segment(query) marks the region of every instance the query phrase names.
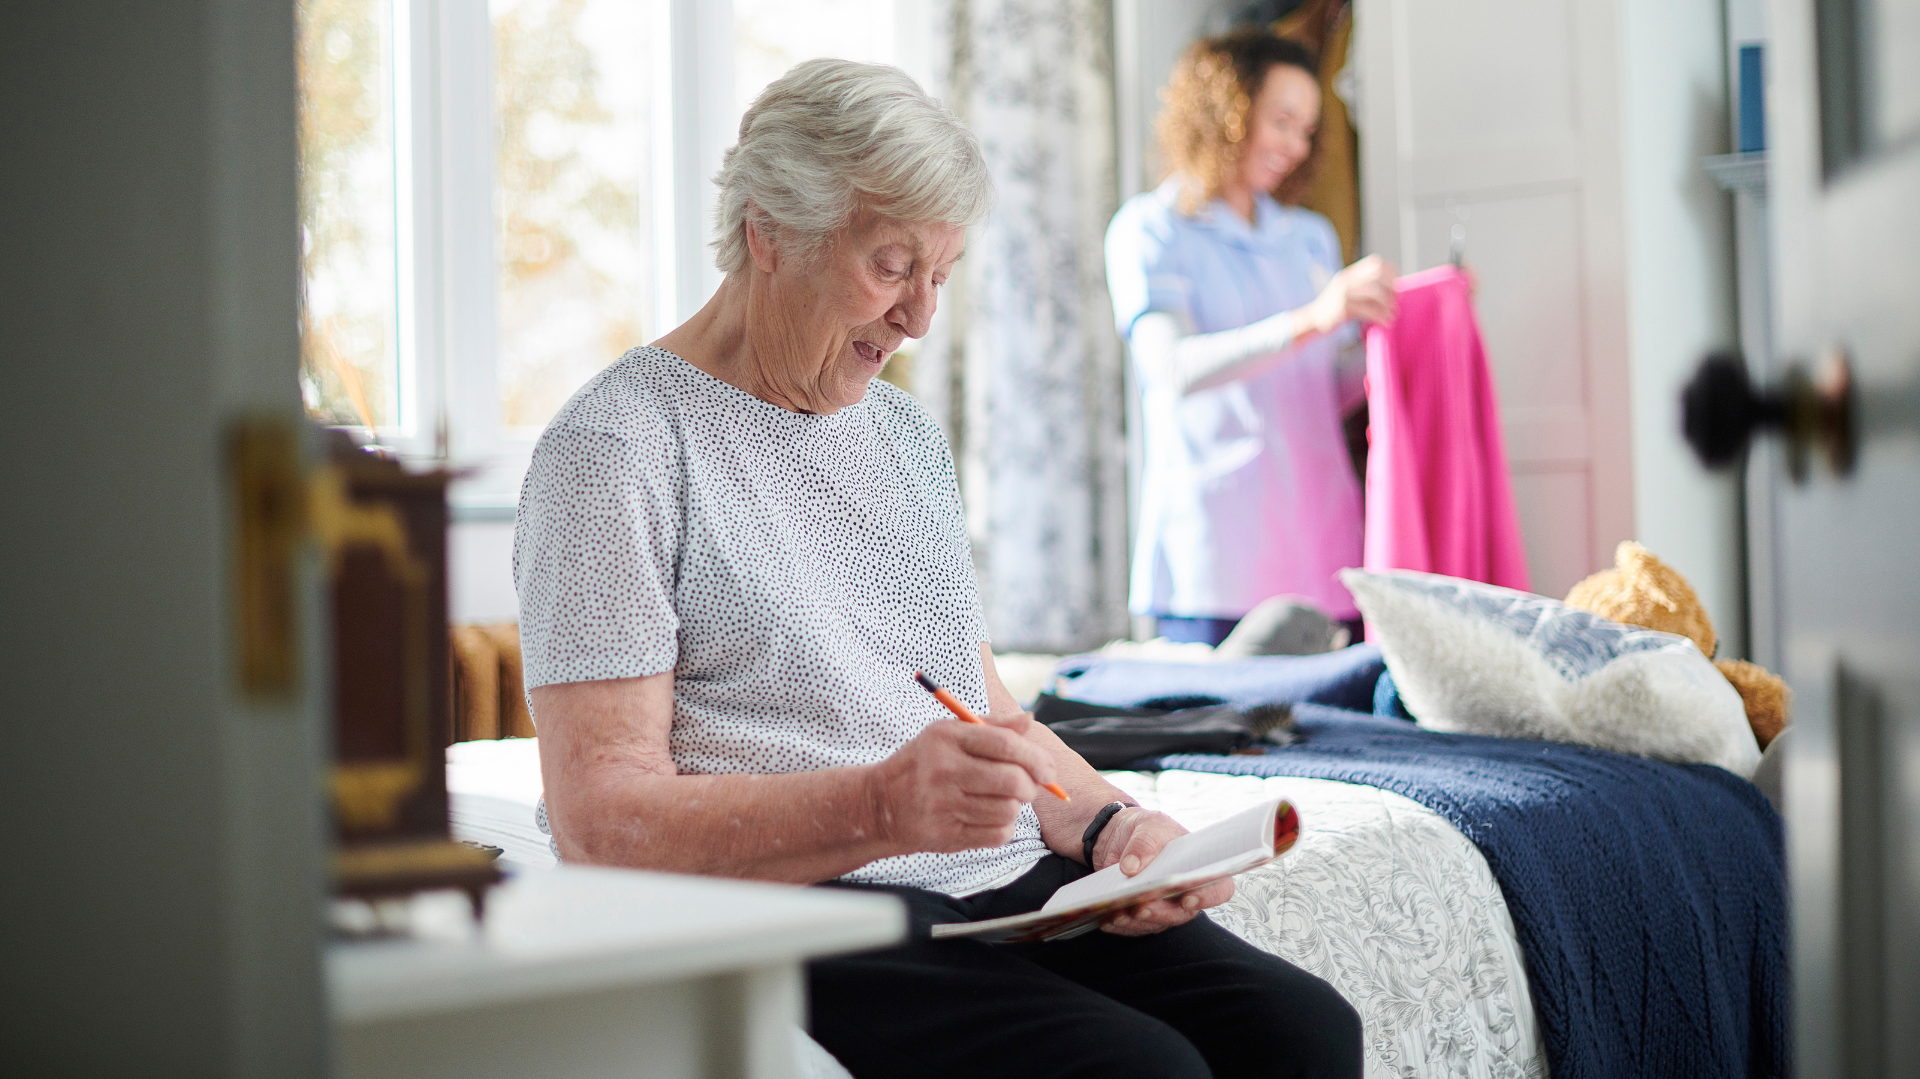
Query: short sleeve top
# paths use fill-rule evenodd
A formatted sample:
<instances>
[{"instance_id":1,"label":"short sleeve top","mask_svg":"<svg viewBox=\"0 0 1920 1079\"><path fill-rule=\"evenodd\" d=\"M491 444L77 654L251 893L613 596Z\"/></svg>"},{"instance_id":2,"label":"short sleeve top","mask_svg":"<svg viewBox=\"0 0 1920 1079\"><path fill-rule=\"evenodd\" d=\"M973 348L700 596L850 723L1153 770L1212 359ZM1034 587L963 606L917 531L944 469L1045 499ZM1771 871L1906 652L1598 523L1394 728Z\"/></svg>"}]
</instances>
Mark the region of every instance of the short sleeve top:
<instances>
[{"instance_id":1,"label":"short sleeve top","mask_svg":"<svg viewBox=\"0 0 1920 1079\"><path fill-rule=\"evenodd\" d=\"M1295 346L1288 361L1253 376L1185 394L1143 376L1143 473L1129 606L1139 614L1239 618L1268 597L1290 594L1306 597L1339 618L1355 615L1353 600L1335 574L1362 559L1361 492L1351 467L1341 423L1334 363L1341 342L1354 338L1351 328ZM1254 221L1245 221L1218 198L1189 216L1178 211L1179 177L1127 201L1110 223L1105 242L1109 289L1119 330L1129 341L1136 321L1151 311L1174 315L1187 334L1228 331L1311 302L1342 266L1338 235L1324 216L1256 195Z\"/></svg>"},{"instance_id":2,"label":"short sleeve top","mask_svg":"<svg viewBox=\"0 0 1920 1079\"><path fill-rule=\"evenodd\" d=\"M911 677L922 670L976 709L987 707L979 645L986 637L950 451L938 427L907 393L875 380L861 402L825 416L793 413L746 393L660 348L635 348L587 384L556 416L537 444L520 496L513 558L527 687L675 672L670 754L681 774L786 773L875 763L891 755L945 712ZM889 857L860 868L842 879L966 894L1014 877L1046 852L1033 811L1026 807L1011 841L998 848Z\"/></svg>"},{"instance_id":3,"label":"short sleeve top","mask_svg":"<svg viewBox=\"0 0 1920 1079\"><path fill-rule=\"evenodd\" d=\"M1109 290L1120 334L1129 340L1134 323L1147 312L1175 314L1188 333L1209 333L1235 329L1311 301L1342 267L1342 251L1336 231L1324 216L1300 207L1282 205L1263 193L1255 195L1255 223L1250 225L1217 199L1191 217L1178 212L1179 177L1129 200L1111 221L1105 241Z\"/></svg>"}]
</instances>

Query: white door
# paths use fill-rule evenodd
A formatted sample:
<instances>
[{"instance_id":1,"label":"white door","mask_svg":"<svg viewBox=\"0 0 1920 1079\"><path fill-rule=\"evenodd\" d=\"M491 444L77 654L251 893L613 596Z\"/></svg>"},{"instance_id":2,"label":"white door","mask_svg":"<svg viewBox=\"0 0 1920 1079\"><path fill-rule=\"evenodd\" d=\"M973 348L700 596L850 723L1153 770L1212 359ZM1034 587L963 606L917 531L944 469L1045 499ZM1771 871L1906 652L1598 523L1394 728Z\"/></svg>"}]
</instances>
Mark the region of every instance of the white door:
<instances>
[{"instance_id":1,"label":"white door","mask_svg":"<svg viewBox=\"0 0 1920 1079\"><path fill-rule=\"evenodd\" d=\"M1359 0L1356 11L1364 246L1411 271L1442 264L1459 249L1481 279L1477 305L1501 404L1503 426L1534 591L1556 597L1600 565L1611 564L1613 544L1633 535L1626 348L1623 327L1617 140L1611 136L1618 86L1607 20L1612 7L1568 0L1471 0L1443 5L1412 0Z\"/></svg>"},{"instance_id":2,"label":"white door","mask_svg":"<svg viewBox=\"0 0 1920 1079\"><path fill-rule=\"evenodd\" d=\"M1854 376L1858 457L1847 475L1816 466L1803 483L1776 488L1784 651L1796 698L1786 794L1793 896L1797 1037L1801 1077L1920 1075L1920 563L1920 240L1920 5L1908 0L1771 0L1769 143L1780 361L1806 360L1833 348L1848 356Z\"/></svg>"}]
</instances>

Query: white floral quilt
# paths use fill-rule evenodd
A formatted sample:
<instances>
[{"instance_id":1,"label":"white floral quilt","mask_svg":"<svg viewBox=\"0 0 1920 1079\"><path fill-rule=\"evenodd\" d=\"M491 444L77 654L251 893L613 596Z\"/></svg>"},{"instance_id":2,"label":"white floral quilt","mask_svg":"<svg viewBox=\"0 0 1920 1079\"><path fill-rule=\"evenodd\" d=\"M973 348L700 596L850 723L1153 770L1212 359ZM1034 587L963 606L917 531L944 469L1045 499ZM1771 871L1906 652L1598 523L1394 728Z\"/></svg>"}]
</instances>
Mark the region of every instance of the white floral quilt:
<instances>
[{"instance_id":1,"label":"white floral quilt","mask_svg":"<svg viewBox=\"0 0 1920 1079\"><path fill-rule=\"evenodd\" d=\"M1444 1076L1465 1079L1545 1079L1547 1070L1518 941L1501 892L1479 850L1438 814L1400 795L1367 786L1312 779L1246 777L1169 770L1161 773L1107 772L1108 779L1140 801L1196 829L1270 797L1285 796L1299 811L1303 831L1294 849L1278 861L1239 877L1235 898L1211 913L1216 921L1245 939L1331 982L1364 1019L1367 1079Z\"/></svg>"}]
</instances>

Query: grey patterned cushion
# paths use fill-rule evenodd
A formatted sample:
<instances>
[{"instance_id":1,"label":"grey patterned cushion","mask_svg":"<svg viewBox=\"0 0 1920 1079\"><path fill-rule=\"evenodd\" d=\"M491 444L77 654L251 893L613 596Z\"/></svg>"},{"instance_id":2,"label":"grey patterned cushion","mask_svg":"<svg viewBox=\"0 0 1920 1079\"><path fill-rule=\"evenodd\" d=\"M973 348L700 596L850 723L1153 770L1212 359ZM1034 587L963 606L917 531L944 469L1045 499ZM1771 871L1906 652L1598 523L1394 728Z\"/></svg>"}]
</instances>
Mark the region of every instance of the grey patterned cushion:
<instances>
[{"instance_id":1,"label":"grey patterned cushion","mask_svg":"<svg viewBox=\"0 0 1920 1079\"><path fill-rule=\"evenodd\" d=\"M1689 639L1611 622L1544 597L1464 580L1410 571L1369 572L1349 569L1341 574L1378 641L1402 700L1420 724L1434 730L1570 742L1662 760L1716 764L1743 776L1751 776L1760 756L1738 694Z\"/></svg>"}]
</instances>

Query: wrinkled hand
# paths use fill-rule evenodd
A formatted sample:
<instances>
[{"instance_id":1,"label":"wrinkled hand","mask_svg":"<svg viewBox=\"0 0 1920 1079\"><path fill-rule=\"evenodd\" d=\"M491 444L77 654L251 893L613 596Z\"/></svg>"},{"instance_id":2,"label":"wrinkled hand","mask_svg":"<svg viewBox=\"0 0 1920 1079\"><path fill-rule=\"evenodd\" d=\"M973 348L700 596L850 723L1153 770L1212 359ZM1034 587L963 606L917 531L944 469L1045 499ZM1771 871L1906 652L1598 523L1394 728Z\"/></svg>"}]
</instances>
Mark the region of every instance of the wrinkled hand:
<instances>
[{"instance_id":1,"label":"wrinkled hand","mask_svg":"<svg viewBox=\"0 0 1920 1079\"><path fill-rule=\"evenodd\" d=\"M1188 831L1165 814L1138 808L1129 808L1118 813L1102 831L1095 845L1093 869L1098 870L1118 862L1123 873L1133 877L1146 867L1170 841ZM1102 922L1101 930L1121 936L1142 936L1160 932L1191 920L1201 910L1220 905L1234 895L1234 880L1228 877L1185 892L1108 915Z\"/></svg>"},{"instance_id":2,"label":"wrinkled hand","mask_svg":"<svg viewBox=\"0 0 1920 1079\"><path fill-rule=\"evenodd\" d=\"M906 852L950 852L998 846L1010 840L1022 806L1034 800L1042 784L1056 781L1052 760L1023 734L1033 719L1025 712L991 717L982 725L944 719L930 725L898 752L872 768L870 787L876 818L885 837Z\"/></svg>"},{"instance_id":3,"label":"wrinkled hand","mask_svg":"<svg viewBox=\"0 0 1920 1079\"><path fill-rule=\"evenodd\" d=\"M1309 319L1312 330L1320 334L1332 333L1345 323L1354 320L1390 325L1396 315L1397 297L1393 287L1398 270L1390 263L1375 254L1362 259L1336 274L1309 307Z\"/></svg>"}]
</instances>

